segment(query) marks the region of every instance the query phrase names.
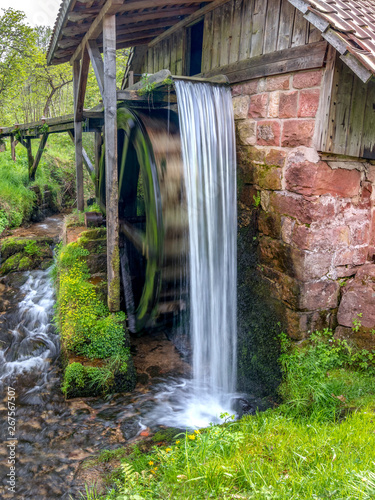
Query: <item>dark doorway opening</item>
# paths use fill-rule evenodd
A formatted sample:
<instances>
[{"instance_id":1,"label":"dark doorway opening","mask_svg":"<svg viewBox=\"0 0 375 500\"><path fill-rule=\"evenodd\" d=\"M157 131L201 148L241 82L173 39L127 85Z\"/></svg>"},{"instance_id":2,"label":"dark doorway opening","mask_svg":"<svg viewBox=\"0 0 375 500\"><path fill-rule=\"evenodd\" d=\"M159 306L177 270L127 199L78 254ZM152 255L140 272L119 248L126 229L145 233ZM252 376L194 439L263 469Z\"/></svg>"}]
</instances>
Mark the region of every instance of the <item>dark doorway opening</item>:
<instances>
[{"instance_id":1,"label":"dark doorway opening","mask_svg":"<svg viewBox=\"0 0 375 500\"><path fill-rule=\"evenodd\" d=\"M190 61L188 75L191 76L201 73L203 40L204 21L202 20L192 26L189 30L190 40Z\"/></svg>"}]
</instances>

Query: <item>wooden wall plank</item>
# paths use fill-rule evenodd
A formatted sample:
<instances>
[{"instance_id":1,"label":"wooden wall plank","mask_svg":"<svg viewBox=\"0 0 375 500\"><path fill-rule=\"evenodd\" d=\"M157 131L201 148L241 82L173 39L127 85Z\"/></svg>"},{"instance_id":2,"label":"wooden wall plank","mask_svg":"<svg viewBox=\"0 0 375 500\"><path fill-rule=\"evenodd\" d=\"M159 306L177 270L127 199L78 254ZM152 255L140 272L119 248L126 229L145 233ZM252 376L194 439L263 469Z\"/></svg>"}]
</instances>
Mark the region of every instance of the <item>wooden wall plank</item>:
<instances>
[{"instance_id":1,"label":"wooden wall plank","mask_svg":"<svg viewBox=\"0 0 375 500\"><path fill-rule=\"evenodd\" d=\"M243 0L235 0L233 4L231 26L231 40L229 57L228 64L238 61L239 57L239 53L241 34L241 16L242 10Z\"/></svg>"},{"instance_id":2,"label":"wooden wall plank","mask_svg":"<svg viewBox=\"0 0 375 500\"><path fill-rule=\"evenodd\" d=\"M204 30L203 39L202 62L202 72L207 71L211 69L212 55L212 49L213 29L212 18L213 14L211 10L211 12L207 13L204 19Z\"/></svg>"},{"instance_id":3,"label":"wooden wall plank","mask_svg":"<svg viewBox=\"0 0 375 500\"><path fill-rule=\"evenodd\" d=\"M293 30L291 47L298 46L306 44L308 36L308 22L303 16L302 12L296 9L295 10L294 25Z\"/></svg>"},{"instance_id":4,"label":"wooden wall plank","mask_svg":"<svg viewBox=\"0 0 375 500\"><path fill-rule=\"evenodd\" d=\"M265 22L267 6L268 0L255 0L254 5L251 40L251 44L250 57L253 57L261 55L263 50L263 40L265 28Z\"/></svg>"},{"instance_id":5,"label":"wooden wall plank","mask_svg":"<svg viewBox=\"0 0 375 500\"><path fill-rule=\"evenodd\" d=\"M266 23L264 40L263 49L263 53L270 53L276 51L278 35L280 14L281 4L281 0L268 0L268 4L266 18Z\"/></svg>"},{"instance_id":6,"label":"wooden wall plank","mask_svg":"<svg viewBox=\"0 0 375 500\"><path fill-rule=\"evenodd\" d=\"M363 130L361 146L360 151L360 156L369 159L375 159L375 85L374 81L370 81L367 85L367 95L365 109L365 113L363 125Z\"/></svg>"},{"instance_id":7,"label":"wooden wall plank","mask_svg":"<svg viewBox=\"0 0 375 500\"><path fill-rule=\"evenodd\" d=\"M177 36L177 40L176 41L177 45L176 62L176 75L182 75L183 73L183 60L185 55L184 52L184 40L186 39L185 32L186 34L185 29L183 35L184 36Z\"/></svg>"},{"instance_id":8,"label":"wooden wall plank","mask_svg":"<svg viewBox=\"0 0 375 500\"><path fill-rule=\"evenodd\" d=\"M350 156L359 156L360 154L361 145L363 134L364 122L366 107L366 101L368 85L367 85L354 74L353 83L353 88L350 114L350 118L348 134L349 140L347 141L346 154ZM375 136L375 130L371 133Z\"/></svg>"},{"instance_id":9,"label":"wooden wall plank","mask_svg":"<svg viewBox=\"0 0 375 500\"><path fill-rule=\"evenodd\" d=\"M234 1L224 4L222 8L223 14L221 20L221 39L220 62L220 66L226 66L229 62L229 57L231 42L232 13L233 5Z\"/></svg>"},{"instance_id":10,"label":"wooden wall plank","mask_svg":"<svg viewBox=\"0 0 375 500\"><path fill-rule=\"evenodd\" d=\"M293 31L295 8L294 6L290 4L288 0L282 0L280 15L280 19L279 28L277 48L279 50L283 50L291 47L291 43Z\"/></svg>"},{"instance_id":11,"label":"wooden wall plank","mask_svg":"<svg viewBox=\"0 0 375 500\"><path fill-rule=\"evenodd\" d=\"M213 33L212 48L213 46L212 53L212 69L220 66L221 41L221 21L223 13L222 7L213 10Z\"/></svg>"},{"instance_id":12,"label":"wooden wall plank","mask_svg":"<svg viewBox=\"0 0 375 500\"><path fill-rule=\"evenodd\" d=\"M176 65L177 59L177 53L176 38L180 35L176 34L173 34L171 38L171 65L170 70L172 74L176 74L177 70L177 63Z\"/></svg>"},{"instance_id":13,"label":"wooden wall plank","mask_svg":"<svg viewBox=\"0 0 375 500\"><path fill-rule=\"evenodd\" d=\"M338 67L340 71L340 75L338 83L336 87L337 91L335 97L336 106L335 119L335 132L333 136L333 141L335 146L334 151L337 154L346 154L346 149L349 127L351 103L353 88L353 83L354 73L345 64L338 60Z\"/></svg>"},{"instance_id":14,"label":"wooden wall plank","mask_svg":"<svg viewBox=\"0 0 375 500\"><path fill-rule=\"evenodd\" d=\"M254 0L243 0L243 3L241 19L241 35L239 53L239 60L244 60L250 58L251 43L252 23L252 13L254 9Z\"/></svg>"},{"instance_id":15,"label":"wooden wall plank","mask_svg":"<svg viewBox=\"0 0 375 500\"><path fill-rule=\"evenodd\" d=\"M308 31L309 29L308 36L308 43L314 43L322 40L321 31L314 26L312 24L308 23Z\"/></svg>"}]
</instances>

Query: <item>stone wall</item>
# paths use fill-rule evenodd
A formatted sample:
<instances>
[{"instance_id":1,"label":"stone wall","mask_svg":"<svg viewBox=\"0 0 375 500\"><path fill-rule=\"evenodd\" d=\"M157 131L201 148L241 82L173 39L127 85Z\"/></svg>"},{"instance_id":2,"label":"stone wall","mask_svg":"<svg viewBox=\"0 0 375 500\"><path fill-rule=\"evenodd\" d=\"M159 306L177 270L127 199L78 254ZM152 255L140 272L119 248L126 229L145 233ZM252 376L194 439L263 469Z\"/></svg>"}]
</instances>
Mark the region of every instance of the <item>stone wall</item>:
<instances>
[{"instance_id":1,"label":"stone wall","mask_svg":"<svg viewBox=\"0 0 375 500\"><path fill-rule=\"evenodd\" d=\"M361 323L368 328L375 328L375 313L370 310L375 304L375 272L371 264L375 251L375 230L373 186L375 179L375 166L359 159L322 156L312 147L323 74L323 69L252 80L232 88L237 137L240 216L258 204L258 267L272 294L283 306L284 322L291 337L297 340L304 338L313 330L340 325L349 328L358 313L362 313Z\"/></svg>"}]
</instances>

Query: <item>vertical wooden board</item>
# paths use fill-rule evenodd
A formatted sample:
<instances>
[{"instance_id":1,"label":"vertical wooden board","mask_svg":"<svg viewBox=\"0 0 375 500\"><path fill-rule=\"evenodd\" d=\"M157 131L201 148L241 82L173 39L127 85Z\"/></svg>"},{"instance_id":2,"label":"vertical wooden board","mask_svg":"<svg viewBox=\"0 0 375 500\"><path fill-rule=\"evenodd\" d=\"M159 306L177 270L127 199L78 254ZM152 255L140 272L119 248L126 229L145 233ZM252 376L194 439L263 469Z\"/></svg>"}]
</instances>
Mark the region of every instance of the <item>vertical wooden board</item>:
<instances>
[{"instance_id":1,"label":"vertical wooden board","mask_svg":"<svg viewBox=\"0 0 375 500\"><path fill-rule=\"evenodd\" d=\"M148 49L148 62L147 73L150 74L154 73L154 51L153 47L152 47Z\"/></svg>"},{"instance_id":2,"label":"vertical wooden board","mask_svg":"<svg viewBox=\"0 0 375 500\"><path fill-rule=\"evenodd\" d=\"M212 11L205 15L204 22L203 42L202 51L202 71L203 73L210 70L211 68L212 55L213 39Z\"/></svg>"},{"instance_id":3,"label":"vertical wooden board","mask_svg":"<svg viewBox=\"0 0 375 500\"><path fill-rule=\"evenodd\" d=\"M280 19L278 37L277 50L281 50L289 48L291 44L293 30L295 7L290 4L288 0L282 0L280 15Z\"/></svg>"},{"instance_id":4,"label":"vertical wooden board","mask_svg":"<svg viewBox=\"0 0 375 500\"><path fill-rule=\"evenodd\" d=\"M375 159L375 83L371 80L367 85L367 95L365 109L365 114L364 118L363 127L362 141L360 151L360 156L369 159Z\"/></svg>"},{"instance_id":5,"label":"vertical wooden board","mask_svg":"<svg viewBox=\"0 0 375 500\"><path fill-rule=\"evenodd\" d=\"M241 17L241 34L239 52L239 60L247 59L250 57L251 43L252 24L253 20L252 16L254 9L254 0L243 0L243 3Z\"/></svg>"},{"instance_id":6,"label":"vertical wooden board","mask_svg":"<svg viewBox=\"0 0 375 500\"><path fill-rule=\"evenodd\" d=\"M349 140L347 141L346 154L350 156L360 156L360 152L363 133L363 129L365 113L367 113L366 100L368 86L364 83L354 74L353 81L353 89L350 113L350 119L348 135ZM373 134L375 137L375 129Z\"/></svg>"},{"instance_id":7,"label":"vertical wooden board","mask_svg":"<svg viewBox=\"0 0 375 500\"><path fill-rule=\"evenodd\" d=\"M263 45L265 30L265 23L267 6L268 0L255 0L254 5L253 18L251 38L251 44L250 57L253 57L261 55L263 50Z\"/></svg>"},{"instance_id":8,"label":"vertical wooden board","mask_svg":"<svg viewBox=\"0 0 375 500\"><path fill-rule=\"evenodd\" d=\"M281 4L281 0L268 0L266 19L265 33L264 38L263 53L271 53L276 51L279 26Z\"/></svg>"},{"instance_id":9,"label":"vertical wooden board","mask_svg":"<svg viewBox=\"0 0 375 500\"><path fill-rule=\"evenodd\" d=\"M231 40L229 58L229 64L239 61L239 53L241 34L241 17L243 2L243 0L234 0L233 3L232 15L231 26Z\"/></svg>"},{"instance_id":10,"label":"vertical wooden board","mask_svg":"<svg viewBox=\"0 0 375 500\"><path fill-rule=\"evenodd\" d=\"M183 51L185 35L185 30L182 30L182 32L178 32L176 41L177 43L176 66L176 75L180 75L180 77L183 73L183 63L184 51Z\"/></svg>"},{"instance_id":11,"label":"vertical wooden board","mask_svg":"<svg viewBox=\"0 0 375 500\"><path fill-rule=\"evenodd\" d=\"M223 10L223 15L221 21L221 39L220 62L220 66L224 66L228 64L229 58L232 32L231 34L232 18L233 0L232 1L225 3L222 8Z\"/></svg>"},{"instance_id":12,"label":"vertical wooden board","mask_svg":"<svg viewBox=\"0 0 375 500\"><path fill-rule=\"evenodd\" d=\"M171 49L171 73L175 75L176 74L176 70L177 64L176 66L177 55L176 38L176 34L174 34L170 37Z\"/></svg>"},{"instance_id":13,"label":"vertical wooden board","mask_svg":"<svg viewBox=\"0 0 375 500\"><path fill-rule=\"evenodd\" d=\"M170 69L170 40L169 38L165 40L165 46L164 61L164 65L163 65L165 69Z\"/></svg>"},{"instance_id":14,"label":"vertical wooden board","mask_svg":"<svg viewBox=\"0 0 375 500\"><path fill-rule=\"evenodd\" d=\"M335 63L332 80L332 86L330 107L328 124L326 138L325 147L322 151L332 152L334 147L334 139L336 127L336 117L337 97L340 75L340 68L338 64L340 62L338 59L337 54L335 54Z\"/></svg>"},{"instance_id":15,"label":"vertical wooden board","mask_svg":"<svg viewBox=\"0 0 375 500\"><path fill-rule=\"evenodd\" d=\"M292 47L304 45L307 43L308 35L308 22L303 16L302 12L296 9L295 8L294 26L293 28L292 41L291 45Z\"/></svg>"},{"instance_id":16,"label":"vertical wooden board","mask_svg":"<svg viewBox=\"0 0 375 500\"><path fill-rule=\"evenodd\" d=\"M351 103L353 88L353 80L354 74L345 64L340 61L339 68L339 80L337 88L335 121L336 123L335 132L333 139L334 148L333 152L337 154L346 154L346 147L348 136L350 116Z\"/></svg>"},{"instance_id":17,"label":"vertical wooden board","mask_svg":"<svg viewBox=\"0 0 375 500\"><path fill-rule=\"evenodd\" d=\"M326 67L324 71L320 92L319 105L315 120L315 128L313 144L318 151L327 151L328 138L327 136L330 125L330 120L333 110L331 101L333 96L333 92L335 71L335 66L337 55L336 51L330 44L328 47L326 59Z\"/></svg>"},{"instance_id":18,"label":"vertical wooden board","mask_svg":"<svg viewBox=\"0 0 375 500\"><path fill-rule=\"evenodd\" d=\"M319 41L322 40L321 31L314 26L312 24L308 23L308 43L314 43Z\"/></svg>"},{"instance_id":19,"label":"vertical wooden board","mask_svg":"<svg viewBox=\"0 0 375 500\"><path fill-rule=\"evenodd\" d=\"M221 21L223 13L221 6L213 11L213 39L212 62L212 69L216 68L220 66L221 41Z\"/></svg>"}]
</instances>

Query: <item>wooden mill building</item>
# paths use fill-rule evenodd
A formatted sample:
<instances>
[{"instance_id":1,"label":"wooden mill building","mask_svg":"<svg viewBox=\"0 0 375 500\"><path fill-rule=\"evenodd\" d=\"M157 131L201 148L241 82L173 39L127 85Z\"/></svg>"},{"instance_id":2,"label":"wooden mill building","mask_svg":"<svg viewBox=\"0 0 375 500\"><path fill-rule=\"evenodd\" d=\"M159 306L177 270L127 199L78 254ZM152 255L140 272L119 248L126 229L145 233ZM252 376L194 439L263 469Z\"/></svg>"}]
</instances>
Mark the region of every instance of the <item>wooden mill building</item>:
<instances>
[{"instance_id":1,"label":"wooden mill building","mask_svg":"<svg viewBox=\"0 0 375 500\"><path fill-rule=\"evenodd\" d=\"M116 101L140 99L134 85L143 73L153 74L166 68L172 75L206 78L225 74L232 89L237 138L239 211L240 220L247 221L246 213L260 203L258 223L258 255L262 274L274 297L283 306L285 322L292 337L300 338L313 329L327 326L349 328L355 315L363 311L363 326L375 327L375 303L371 277L375 275L372 262L375 251L374 185L375 177L375 0L218 0L205 2L177 0L63 0L54 29L47 57L49 64L72 63L75 93L74 130L77 165L78 208L83 209L82 174L82 121L87 111L83 109L88 70L91 62L103 98L107 189L108 263L109 305L113 311L119 308L117 279L119 275L116 248L118 244ZM133 47L122 89L116 89L116 48Z\"/></svg>"}]
</instances>

